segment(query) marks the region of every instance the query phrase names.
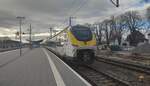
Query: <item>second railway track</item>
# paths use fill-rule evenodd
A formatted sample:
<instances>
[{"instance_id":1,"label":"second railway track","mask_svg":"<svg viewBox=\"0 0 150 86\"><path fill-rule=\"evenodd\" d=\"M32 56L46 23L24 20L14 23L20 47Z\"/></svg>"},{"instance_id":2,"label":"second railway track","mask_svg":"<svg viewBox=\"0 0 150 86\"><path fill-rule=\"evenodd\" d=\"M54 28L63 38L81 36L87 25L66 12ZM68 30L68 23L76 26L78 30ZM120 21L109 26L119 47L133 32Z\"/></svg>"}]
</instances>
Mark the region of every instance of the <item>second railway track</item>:
<instances>
[{"instance_id":1,"label":"second railway track","mask_svg":"<svg viewBox=\"0 0 150 86\"><path fill-rule=\"evenodd\" d=\"M138 64L130 63L128 62L118 61L114 59L104 58L100 57L102 58L98 57L100 58L97 58L95 64L94 63L93 67L96 68L101 71L110 73L110 74L128 82L132 85L130 86L150 86L150 68L146 66Z\"/></svg>"},{"instance_id":2,"label":"second railway track","mask_svg":"<svg viewBox=\"0 0 150 86\"><path fill-rule=\"evenodd\" d=\"M96 60L94 64L90 65L79 66L78 68L74 68L76 71L89 81L95 84L92 86L149 86L150 84L149 82L150 78L149 72L148 68L143 66L141 67L136 66L132 64L133 65L123 63L118 61L119 62L115 61L114 62L109 60L108 60L104 59L106 60Z\"/></svg>"},{"instance_id":3,"label":"second railway track","mask_svg":"<svg viewBox=\"0 0 150 86\"><path fill-rule=\"evenodd\" d=\"M120 67L129 69L135 71L143 73L150 75L150 66L146 66L142 65L129 62L120 61L113 59L106 58L102 57L96 57L96 61L102 62L113 65L118 66Z\"/></svg>"}]
</instances>

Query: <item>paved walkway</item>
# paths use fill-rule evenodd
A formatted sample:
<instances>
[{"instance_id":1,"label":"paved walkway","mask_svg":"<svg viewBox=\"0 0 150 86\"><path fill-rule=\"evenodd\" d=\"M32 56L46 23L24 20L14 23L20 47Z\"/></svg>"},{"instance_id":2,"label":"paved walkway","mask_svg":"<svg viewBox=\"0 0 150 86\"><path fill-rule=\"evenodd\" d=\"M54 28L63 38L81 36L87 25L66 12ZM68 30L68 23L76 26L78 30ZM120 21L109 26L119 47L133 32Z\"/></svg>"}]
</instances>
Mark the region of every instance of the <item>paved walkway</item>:
<instances>
[{"instance_id":1,"label":"paved walkway","mask_svg":"<svg viewBox=\"0 0 150 86\"><path fill-rule=\"evenodd\" d=\"M35 49L31 51L29 51L29 50L24 53L22 57L18 57L15 61L11 62L4 66L0 68L0 86L56 86L55 79L52 77L54 77L49 66L50 66L45 54L44 53L42 49ZM2 56L0 56L0 58L3 58L7 56L7 58L9 58L11 60L10 58L13 58L17 56L18 52L16 51L17 52L12 52L12 54L9 53L9 54Z\"/></svg>"}]
</instances>

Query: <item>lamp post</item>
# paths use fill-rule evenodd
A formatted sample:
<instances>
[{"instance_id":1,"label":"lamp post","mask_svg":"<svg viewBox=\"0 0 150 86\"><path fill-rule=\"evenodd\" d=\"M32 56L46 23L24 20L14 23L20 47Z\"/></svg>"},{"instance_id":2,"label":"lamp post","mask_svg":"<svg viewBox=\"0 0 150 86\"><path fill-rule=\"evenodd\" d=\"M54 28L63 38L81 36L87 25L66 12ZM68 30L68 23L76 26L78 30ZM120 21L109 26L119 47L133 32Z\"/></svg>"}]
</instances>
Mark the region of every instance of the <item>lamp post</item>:
<instances>
[{"instance_id":1,"label":"lamp post","mask_svg":"<svg viewBox=\"0 0 150 86\"><path fill-rule=\"evenodd\" d=\"M50 27L49 29L50 33L50 38L52 38L52 29L54 28Z\"/></svg>"},{"instance_id":2,"label":"lamp post","mask_svg":"<svg viewBox=\"0 0 150 86\"><path fill-rule=\"evenodd\" d=\"M19 20L20 34L19 38L20 36L20 57L22 54L22 35L21 37L22 32L21 27L23 18L24 20L25 18L26 17L19 16L15 17Z\"/></svg>"},{"instance_id":3,"label":"lamp post","mask_svg":"<svg viewBox=\"0 0 150 86\"><path fill-rule=\"evenodd\" d=\"M31 38L32 34L32 27L30 23L29 35L29 37L30 49L32 49L32 36Z\"/></svg>"}]
</instances>

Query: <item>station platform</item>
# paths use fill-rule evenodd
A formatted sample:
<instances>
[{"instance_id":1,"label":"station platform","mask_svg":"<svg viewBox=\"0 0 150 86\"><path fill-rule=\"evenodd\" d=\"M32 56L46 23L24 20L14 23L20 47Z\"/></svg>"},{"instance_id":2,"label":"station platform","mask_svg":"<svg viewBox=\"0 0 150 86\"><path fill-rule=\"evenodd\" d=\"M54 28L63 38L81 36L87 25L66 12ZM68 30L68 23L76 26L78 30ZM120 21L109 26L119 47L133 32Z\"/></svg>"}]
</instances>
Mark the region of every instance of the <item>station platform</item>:
<instances>
[{"instance_id":1,"label":"station platform","mask_svg":"<svg viewBox=\"0 0 150 86\"><path fill-rule=\"evenodd\" d=\"M10 51L6 52L0 53L0 86L91 86L90 84L77 73L61 60L55 55L46 49L44 48L38 48L30 50L31 49L24 48L23 51L22 56L19 55L19 50Z\"/></svg>"}]
</instances>

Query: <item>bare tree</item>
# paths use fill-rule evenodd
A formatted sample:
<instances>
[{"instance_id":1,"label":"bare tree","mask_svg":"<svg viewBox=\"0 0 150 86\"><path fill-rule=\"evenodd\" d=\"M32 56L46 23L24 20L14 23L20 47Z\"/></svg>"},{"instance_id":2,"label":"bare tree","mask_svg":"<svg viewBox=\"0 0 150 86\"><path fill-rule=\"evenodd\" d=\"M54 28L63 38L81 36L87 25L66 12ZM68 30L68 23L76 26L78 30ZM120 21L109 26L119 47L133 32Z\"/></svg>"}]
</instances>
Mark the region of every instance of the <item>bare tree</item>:
<instances>
[{"instance_id":1,"label":"bare tree","mask_svg":"<svg viewBox=\"0 0 150 86\"><path fill-rule=\"evenodd\" d=\"M146 17L149 24L150 24L150 7L148 7L146 11Z\"/></svg>"},{"instance_id":2,"label":"bare tree","mask_svg":"<svg viewBox=\"0 0 150 86\"><path fill-rule=\"evenodd\" d=\"M142 17L139 15L138 11L129 11L125 13L122 15L122 20L125 21L125 25L126 27L124 28L128 28L130 30L130 34L128 35L127 40L130 44L132 46L137 46L137 44L144 41L145 40L145 36L139 31L142 29L143 29L143 27L145 24L143 21Z\"/></svg>"},{"instance_id":3,"label":"bare tree","mask_svg":"<svg viewBox=\"0 0 150 86\"><path fill-rule=\"evenodd\" d=\"M126 26L124 19L122 17L124 16L120 15L115 18L113 18L113 20L115 27L114 25L115 32L115 36L117 40L119 45L121 45L122 39L122 37L125 31L125 24Z\"/></svg>"},{"instance_id":4,"label":"bare tree","mask_svg":"<svg viewBox=\"0 0 150 86\"><path fill-rule=\"evenodd\" d=\"M96 37L96 39L99 45L99 37L98 28L98 24L94 24L95 33Z\"/></svg>"},{"instance_id":5,"label":"bare tree","mask_svg":"<svg viewBox=\"0 0 150 86\"><path fill-rule=\"evenodd\" d=\"M131 31L129 32L133 32L137 30L140 30L141 28L144 24L142 21L142 17L139 15L138 11L129 11L125 13L122 15L122 20L125 21L126 25L126 27Z\"/></svg>"},{"instance_id":6,"label":"bare tree","mask_svg":"<svg viewBox=\"0 0 150 86\"><path fill-rule=\"evenodd\" d=\"M106 40L107 46L109 46L111 41L113 32L112 25L112 21L110 20L105 20L100 24L102 24L102 28L104 32L104 36Z\"/></svg>"},{"instance_id":7,"label":"bare tree","mask_svg":"<svg viewBox=\"0 0 150 86\"><path fill-rule=\"evenodd\" d=\"M98 26L99 30L98 28L99 35L98 33L99 44L102 44L102 39L103 33L102 35L103 27L101 23L99 23Z\"/></svg>"},{"instance_id":8,"label":"bare tree","mask_svg":"<svg viewBox=\"0 0 150 86\"><path fill-rule=\"evenodd\" d=\"M102 28L103 30L102 25L101 23L95 23L94 25L96 37L98 44L101 44L102 42Z\"/></svg>"},{"instance_id":9,"label":"bare tree","mask_svg":"<svg viewBox=\"0 0 150 86\"><path fill-rule=\"evenodd\" d=\"M148 30L150 27L150 5L147 9L146 14L146 16L148 24Z\"/></svg>"},{"instance_id":10,"label":"bare tree","mask_svg":"<svg viewBox=\"0 0 150 86\"><path fill-rule=\"evenodd\" d=\"M126 23L123 18L123 15L121 15L116 17L112 16L109 20L104 20L103 22L99 24L99 37L103 38L102 37L103 35L102 31L104 31L104 36L106 40L107 45L111 44L109 43L111 42L115 42L117 39L118 44L121 45L122 39L123 33L124 35L125 27Z\"/></svg>"}]
</instances>

